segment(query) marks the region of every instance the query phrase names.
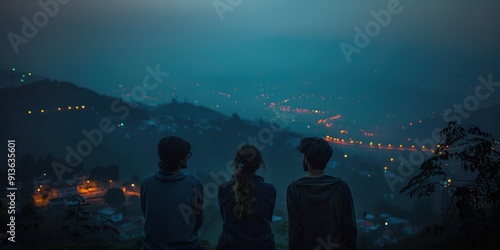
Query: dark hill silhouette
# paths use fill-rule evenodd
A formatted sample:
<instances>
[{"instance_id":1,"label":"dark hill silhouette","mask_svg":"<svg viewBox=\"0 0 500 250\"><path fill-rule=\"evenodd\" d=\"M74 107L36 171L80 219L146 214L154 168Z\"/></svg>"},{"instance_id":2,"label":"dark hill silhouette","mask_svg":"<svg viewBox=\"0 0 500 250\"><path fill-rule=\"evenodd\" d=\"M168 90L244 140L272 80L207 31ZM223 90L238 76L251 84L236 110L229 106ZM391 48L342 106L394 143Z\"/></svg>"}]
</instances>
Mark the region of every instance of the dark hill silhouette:
<instances>
[{"instance_id":1,"label":"dark hill silhouette","mask_svg":"<svg viewBox=\"0 0 500 250\"><path fill-rule=\"evenodd\" d=\"M41 76L36 75L31 72L22 71L16 68L12 69L12 68L8 69L0 69L0 89L3 88L14 88L30 84L31 83L43 80L46 80L46 78Z\"/></svg>"},{"instance_id":2,"label":"dark hill silhouette","mask_svg":"<svg viewBox=\"0 0 500 250\"><path fill-rule=\"evenodd\" d=\"M86 155L79 155L85 168L115 164L119 166L122 181L128 179L134 174L142 176L157 169L157 142L166 135L173 134L180 136L191 142L193 149L193 156L190 161L188 171L195 172L223 171L234 155L235 148L243 142L248 142L249 137L258 138L260 129L271 126L267 122L256 123L240 119L236 116L230 117L208 108L187 103L172 103L154 107L125 103L120 99L98 94L94 91L76 86L71 83L44 80L20 87L0 89L0 115L3 121L0 139L4 141L15 138L18 157L29 151L36 158L50 154L64 165L69 151L88 150L82 145L91 141L82 131L98 131L103 120L109 119L115 130L108 134L103 133L103 138L98 145L91 144L91 152ZM299 154L290 158L289 151L295 151L289 144L300 135L284 130L273 134L272 144L259 143L265 147L263 151L269 170L269 178L276 178L281 187L286 187L287 183L301 175ZM273 173L285 172L290 174L292 165L297 171L288 178L273 176ZM41 171L36 169L20 169L17 171ZM117 112L112 107L112 103L116 103Z\"/></svg>"},{"instance_id":3,"label":"dark hill silhouette","mask_svg":"<svg viewBox=\"0 0 500 250\"><path fill-rule=\"evenodd\" d=\"M226 120L230 118L228 116L216 111L203 106L198 106L188 103L182 103L174 101L172 103L160 105L156 107L151 110L152 113L158 115L171 115L176 117L185 119L189 119L189 118L193 119L222 120Z\"/></svg>"}]
</instances>

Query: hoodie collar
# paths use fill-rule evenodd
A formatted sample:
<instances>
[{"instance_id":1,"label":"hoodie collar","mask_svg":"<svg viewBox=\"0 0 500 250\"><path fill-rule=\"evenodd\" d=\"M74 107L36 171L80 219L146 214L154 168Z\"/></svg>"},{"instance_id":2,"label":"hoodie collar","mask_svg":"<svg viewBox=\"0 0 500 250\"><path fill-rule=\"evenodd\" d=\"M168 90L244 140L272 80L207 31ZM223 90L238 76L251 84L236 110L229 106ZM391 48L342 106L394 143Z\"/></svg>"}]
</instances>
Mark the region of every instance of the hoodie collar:
<instances>
[{"instance_id":1,"label":"hoodie collar","mask_svg":"<svg viewBox=\"0 0 500 250\"><path fill-rule=\"evenodd\" d=\"M181 171L175 174L169 173L163 170L157 170L154 175L155 178L162 181L177 181L186 178L186 175Z\"/></svg>"},{"instance_id":2,"label":"hoodie collar","mask_svg":"<svg viewBox=\"0 0 500 250\"><path fill-rule=\"evenodd\" d=\"M251 179L255 182L263 182L264 180L264 178L260 176L254 174L254 175L251 176Z\"/></svg>"}]
</instances>

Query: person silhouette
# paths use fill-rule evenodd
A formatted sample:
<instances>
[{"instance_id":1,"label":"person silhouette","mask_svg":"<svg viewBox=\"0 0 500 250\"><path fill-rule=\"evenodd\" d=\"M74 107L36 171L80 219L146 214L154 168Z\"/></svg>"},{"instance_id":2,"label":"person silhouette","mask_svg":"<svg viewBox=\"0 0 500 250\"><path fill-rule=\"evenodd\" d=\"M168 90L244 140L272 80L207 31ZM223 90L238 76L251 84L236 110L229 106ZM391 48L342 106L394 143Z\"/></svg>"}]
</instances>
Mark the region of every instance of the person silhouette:
<instances>
[{"instance_id":1,"label":"person silhouette","mask_svg":"<svg viewBox=\"0 0 500 250\"><path fill-rule=\"evenodd\" d=\"M142 242L142 249L146 250L153 249L200 249L199 238L198 232L202 225L204 219L203 208L203 187L200 180L194 176L185 174L180 170L187 168L187 163L191 155L191 146L188 142L177 136L169 136L160 140L158 144L158 154L160 159L159 168L156 172L145 177L141 183L140 194L141 205L145 221L144 228L144 236Z\"/></svg>"},{"instance_id":2,"label":"person silhouette","mask_svg":"<svg viewBox=\"0 0 500 250\"><path fill-rule=\"evenodd\" d=\"M324 139L316 137L306 137L301 139L297 148L299 152L303 154L303 170L307 172L307 176L293 182L287 187L286 200L289 225L289 250L320 249L357 249L356 242L357 234L355 214L352 196L347 183L335 177L325 175L324 170L331 157L333 150L329 144Z\"/></svg>"},{"instance_id":3,"label":"person silhouette","mask_svg":"<svg viewBox=\"0 0 500 250\"><path fill-rule=\"evenodd\" d=\"M263 178L254 173L262 166L265 170L265 166L261 151L256 147L249 144L244 144L238 149L233 160L233 165L236 169L231 180L223 183L219 186L218 193L218 201L223 221L223 228L218 240L217 249L222 250L230 249L251 250L257 249L262 250L275 249L274 235L270 227L274 210L276 198L276 192L275 187L271 184L265 183Z\"/></svg>"}]
</instances>

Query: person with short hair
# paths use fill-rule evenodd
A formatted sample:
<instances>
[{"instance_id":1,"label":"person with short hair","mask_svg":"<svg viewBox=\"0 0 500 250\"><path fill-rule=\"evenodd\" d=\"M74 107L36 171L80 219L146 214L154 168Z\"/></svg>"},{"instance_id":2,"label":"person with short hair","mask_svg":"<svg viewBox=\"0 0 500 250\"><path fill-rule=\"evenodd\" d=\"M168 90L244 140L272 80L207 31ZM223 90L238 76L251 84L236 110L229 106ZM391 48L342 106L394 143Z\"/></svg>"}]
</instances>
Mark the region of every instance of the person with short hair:
<instances>
[{"instance_id":1,"label":"person with short hair","mask_svg":"<svg viewBox=\"0 0 500 250\"><path fill-rule=\"evenodd\" d=\"M218 192L218 200L223 221L223 228L218 240L217 249L222 250L247 250L275 250L274 235L270 227L274 210L276 198L276 192L275 187L271 184L265 183L263 178L255 174L258 169L265 166L261 152L257 147L249 144L245 144L238 149L233 161L233 165L236 169L230 181L222 183L219 187Z\"/></svg>"},{"instance_id":2,"label":"person with short hair","mask_svg":"<svg viewBox=\"0 0 500 250\"><path fill-rule=\"evenodd\" d=\"M203 187L200 180L195 176L184 174L181 169L187 169L187 163L191 155L191 146L188 142L181 138L176 136L169 136L160 140L158 144L158 154L160 159L159 166L159 170L152 174L145 177L141 184L140 195L141 205L145 221L144 228L144 236L142 242L142 249L146 250L153 249L170 249L174 250L185 249L200 249L198 232L202 225L204 219L203 210Z\"/></svg>"},{"instance_id":3,"label":"person with short hair","mask_svg":"<svg viewBox=\"0 0 500 250\"><path fill-rule=\"evenodd\" d=\"M333 149L324 139L316 137L306 137L301 139L297 148L299 152L303 154L303 170L307 172L307 176L293 182L287 188L286 200L289 224L289 250L322 249L357 249L356 242L357 234L355 214L352 196L347 183L335 177L325 175L324 170L333 153Z\"/></svg>"}]
</instances>

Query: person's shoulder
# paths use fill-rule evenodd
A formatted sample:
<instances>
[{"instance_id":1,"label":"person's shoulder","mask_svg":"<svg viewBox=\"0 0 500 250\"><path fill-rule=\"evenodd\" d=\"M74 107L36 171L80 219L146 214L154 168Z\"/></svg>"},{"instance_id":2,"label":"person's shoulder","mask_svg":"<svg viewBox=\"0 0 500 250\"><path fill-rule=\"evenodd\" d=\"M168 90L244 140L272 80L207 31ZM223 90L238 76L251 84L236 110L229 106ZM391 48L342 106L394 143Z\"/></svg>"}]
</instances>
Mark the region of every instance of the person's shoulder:
<instances>
[{"instance_id":1,"label":"person's shoulder","mask_svg":"<svg viewBox=\"0 0 500 250\"><path fill-rule=\"evenodd\" d=\"M343 189L349 189L349 186L347 182L341 179L336 177L331 177L334 178L337 180L339 186Z\"/></svg>"},{"instance_id":2,"label":"person's shoulder","mask_svg":"<svg viewBox=\"0 0 500 250\"><path fill-rule=\"evenodd\" d=\"M200 178L192 174L185 174L187 179L193 180L195 181L199 181L201 182Z\"/></svg>"},{"instance_id":3,"label":"person's shoulder","mask_svg":"<svg viewBox=\"0 0 500 250\"><path fill-rule=\"evenodd\" d=\"M233 184L233 181L231 180L227 181L225 181L219 184L219 189L225 189L232 188Z\"/></svg>"},{"instance_id":4,"label":"person's shoulder","mask_svg":"<svg viewBox=\"0 0 500 250\"><path fill-rule=\"evenodd\" d=\"M265 181L263 177L258 175L254 175L252 178L254 179L255 183L259 184L266 188L271 189L275 189L274 185L272 183L268 182Z\"/></svg>"},{"instance_id":5,"label":"person's shoulder","mask_svg":"<svg viewBox=\"0 0 500 250\"><path fill-rule=\"evenodd\" d=\"M296 180L294 180L288 185L288 189L289 188L295 185L305 182L310 181L311 178L305 177L303 177Z\"/></svg>"},{"instance_id":6,"label":"person's shoulder","mask_svg":"<svg viewBox=\"0 0 500 250\"><path fill-rule=\"evenodd\" d=\"M155 172L148 174L141 179L141 183L146 183L152 180L153 178L154 180L154 176L156 172Z\"/></svg>"},{"instance_id":7,"label":"person's shoulder","mask_svg":"<svg viewBox=\"0 0 500 250\"><path fill-rule=\"evenodd\" d=\"M341 185L344 186L348 186L347 182L346 182L343 180L341 178L328 175L325 175L324 177L329 179L330 180L337 182Z\"/></svg>"},{"instance_id":8,"label":"person's shoulder","mask_svg":"<svg viewBox=\"0 0 500 250\"><path fill-rule=\"evenodd\" d=\"M269 191L271 191L275 193L276 191L276 189L274 185L270 183L266 182L264 182L262 183L266 190L267 189Z\"/></svg>"},{"instance_id":9,"label":"person's shoulder","mask_svg":"<svg viewBox=\"0 0 500 250\"><path fill-rule=\"evenodd\" d=\"M295 186L297 183L298 181L299 183L304 181L305 177L302 177L302 178L295 180L293 180L289 185L288 183L287 189L287 193L295 190L296 187Z\"/></svg>"},{"instance_id":10,"label":"person's shoulder","mask_svg":"<svg viewBox=\"0 0 500 250\"><path fill-rule=\"evenodd\" d=\"M194 175L190 174L186 174L186 180L196 183L202 184L201 183L201 179Z\"/></svg>"}]
</instances>

